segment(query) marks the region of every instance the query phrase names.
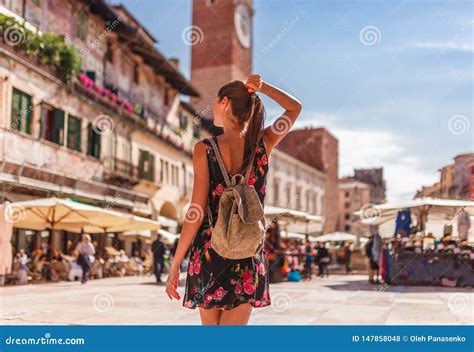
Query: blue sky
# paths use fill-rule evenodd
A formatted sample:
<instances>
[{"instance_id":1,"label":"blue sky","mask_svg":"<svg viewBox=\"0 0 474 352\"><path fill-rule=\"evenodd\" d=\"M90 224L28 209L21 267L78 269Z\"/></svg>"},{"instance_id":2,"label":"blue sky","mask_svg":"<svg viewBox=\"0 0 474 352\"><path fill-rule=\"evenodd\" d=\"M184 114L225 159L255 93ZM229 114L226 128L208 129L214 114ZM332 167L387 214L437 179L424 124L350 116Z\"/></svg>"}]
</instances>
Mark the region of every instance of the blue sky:
<instances>
[{"instance_id":1,"label":"blue sky","mask_svg":"<svg viewBox=\"0 0 474 352\"><path fill-rule=\"evenodd\" d=\"M339 139L340 155L340 176L350 175L354 167L384 167L389 200L411 199L418 187L438 181L438 168L451 163L455 155L474 151L473 100L473 4L469 1L364 1L256 0L254 22L254 71L262 75L263 79L290 92L303 102L304 110L296 126L325 126ZM182 72L189 78L191 47L184 42L181 36L184 29L191 24L192 0L121 0L123 4L147 27L159 41L158 48L168 57L179 57ZM266 99L268 124L278 116L281 109Z\"/></svg>"}]
</instances>

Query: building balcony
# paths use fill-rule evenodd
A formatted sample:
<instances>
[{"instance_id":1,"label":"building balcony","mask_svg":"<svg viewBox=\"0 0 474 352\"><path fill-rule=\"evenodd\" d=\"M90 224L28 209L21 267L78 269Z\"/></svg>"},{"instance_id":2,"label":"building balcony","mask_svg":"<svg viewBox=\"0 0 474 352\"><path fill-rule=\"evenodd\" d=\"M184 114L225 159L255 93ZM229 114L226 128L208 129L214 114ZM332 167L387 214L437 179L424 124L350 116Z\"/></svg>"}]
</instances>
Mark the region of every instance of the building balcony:
<instances>
[{"instance_id":1,"label":"building balcony","mask_svg":"<svg viewBox=\"0 0 474 352\"><path fill-rule=\"evenodd\" d=\"M123 186L119 187L105 180L106 171L100 160L94 158L44 140L40 140L24 134L13 131L0 130L0 138L6 146L0 156L0 183L6 183L8 190L26 194L35 197L48 197L54 195L79 199L99 205L112 202L122 208L132 210L136 208L147 208L148 196ZM127 167L120 165L121 171L125 172ZM6 197L9 197L12 192L6 192Z\"/></svg>"},{"instance_id":2,"label":"building balcony","mask_svg":"<svg viewBox=\"0 0 474 352\"><path fill-rule=\"evenodd\" d=\"M111 157L107 157L105 160L104 180L108 182L117 183L121 184L134 185L139 182L138 172L138 168L130 162Z\"/></svg>"}]
</instances>

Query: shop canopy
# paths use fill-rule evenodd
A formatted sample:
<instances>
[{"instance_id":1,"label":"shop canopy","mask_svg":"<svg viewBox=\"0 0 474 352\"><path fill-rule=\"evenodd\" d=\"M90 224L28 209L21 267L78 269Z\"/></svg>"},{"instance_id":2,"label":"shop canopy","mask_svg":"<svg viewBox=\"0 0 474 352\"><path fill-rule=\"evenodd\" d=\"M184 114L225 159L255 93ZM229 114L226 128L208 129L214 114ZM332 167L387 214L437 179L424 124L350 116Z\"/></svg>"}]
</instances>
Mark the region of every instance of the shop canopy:
<instances>
[{"instance_id":1,"label":"shop canopy","mask_svg":"<svg viewBox=\"0 0 474 352\"><path fill-rule=\"evenodd\" d=\"M266 218L271 221L277 221L282 224L285 229L290 232L301 233L308 233L321 232L324 220L323 216L313 215L306 212L286 208L271 206L265 206L264 211Z\"/></svg>"},{"instance_id":2,"label":"shop canopy","mask_svg":"<svg viewBox=\"0 0 474 352\"><path fill-rule=\"evenodd\" d=\"M130 230L158 230L160 226L159 222L133 215L119 212L73 201L69 199L52 198L48 198L10 203L8 207L9 216L14 227L18 228L34 230L62 230L79 233L96 233L119 232Z\"/></svg>"},{"instance_id":3,"label":"shop canopy","mask_svg":"<svg viewBox=\"0 0 474 352\"><path fill-rule=\"evenodd\" d=\"M451 199L419 198L410 201L387 203L379 205L375 205L367 208L365 207L353 214L359 216L362 224L375 225L379 225L394 220L397 216L398 210L409 209L415 212L419 217L419 221L426 222L428 214L434 220L452 220L463 208L469 215L474 216L474 202L461 200Z\"/></svg>"},{"instance_id":4,"label":"shop canopy","mask_svg":"<svg viewBox=\"0 0 474 352\"><path fill-rule=\"evenodd\" d=\"M348 233L340 232L334 232L332 233L326 234L322 236L316 237L311 238L311 241L322 242L332 242L345 241L349 241L353 242L356 241L356 236Z\"/></svg>"},{"instance_id":5,"label":"shop canopy","mask_svg":"<svg viewBox=\"0 0 474 352\"><path fill-rule=\"evenodd\" d=\"M300 239L304 240L306 237L306 235L301 233L285 231L284 230L280 232L281 237L283 238L296 239Z\"/></svg>"}]
</instances>

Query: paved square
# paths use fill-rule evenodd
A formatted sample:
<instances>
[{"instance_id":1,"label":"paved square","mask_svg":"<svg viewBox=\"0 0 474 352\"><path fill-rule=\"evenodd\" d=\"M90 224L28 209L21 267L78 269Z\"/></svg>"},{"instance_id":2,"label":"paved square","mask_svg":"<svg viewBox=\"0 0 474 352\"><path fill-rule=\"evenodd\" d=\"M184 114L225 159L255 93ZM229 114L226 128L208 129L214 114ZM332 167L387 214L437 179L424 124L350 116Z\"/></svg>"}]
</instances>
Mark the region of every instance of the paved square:
<instances>
[{"instance_id":1,"label":"paved square","mask_svg":"<svg viewBox=\"0 0 474 352\"><path fill-rule=\"evenodd\" d=\"M474 324L474 292L470 289L464 288L387 286L369 284L363 275L334 275L328 278L314 278L309 282L286 282L270 285L271 306L255 309L250 320L251 325L304 325L309 324L318 325L363 324L386 325L398 324L405 325L416 325L443 324L447 325ZM75 282L64 282L0 288L0 324L32 325L37 324L83 324L182 325L193 325L200 324L198 311L185 308L177 301L170 302L164 291L164 286L155 285L153 277L127 277L94 280L85 285ZM184 289L184 275L179 288L182 297Z\"/></svg>"}]
</instances>

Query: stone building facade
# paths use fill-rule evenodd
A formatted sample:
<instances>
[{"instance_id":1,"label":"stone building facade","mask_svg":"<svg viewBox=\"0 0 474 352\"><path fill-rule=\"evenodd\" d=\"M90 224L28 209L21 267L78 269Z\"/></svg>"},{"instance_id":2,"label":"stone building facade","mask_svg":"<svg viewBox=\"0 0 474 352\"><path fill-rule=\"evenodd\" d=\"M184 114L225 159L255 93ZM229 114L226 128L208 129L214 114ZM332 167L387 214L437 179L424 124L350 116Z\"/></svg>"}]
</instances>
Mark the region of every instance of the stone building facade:
<instances>
[{"instance_id":1,"label":"stone building facade","mask_svg":"<svg viewBox=\"0 0 474 352\"><path fill-rule=\"evenodd\" d=\"M19 20L27 20L26 26L33 31L40 30L41 40L47 40L47 32L58 34L77 49L82 59L82 72L68 81L42 61L44 53L35 58L26 55L18 43L8 41L3 33L0 42L0 189L1 201L13 201L52 196L68 197L84 202L157 219L160 215L180 222L183 217L185 206L190 201L193 175L192 166L192 150L196 141L209 135L192 108L181 100L183 96L199 96L198 92L181 73L177 59L167 59L154 46L155 40L124 7L111 7L104 1L51 0L47 1L1 1L0 14Z\"/></svg>"},{"instance_id":2,"label":"stone building facade","mask_svg":"<svg viewBox=\"0 0 474 352\"><path fill-rule=\"evenodd\" d=\"M321 194L322 200L320 201L325 220L324 227L324 232L331 232L337 230L338 212L338 146L338 141L329 131L324 128L307 128L290 131L277 148L324 174L326 179L324 190L324 194Z\"/></svg>"}]
</instances>

